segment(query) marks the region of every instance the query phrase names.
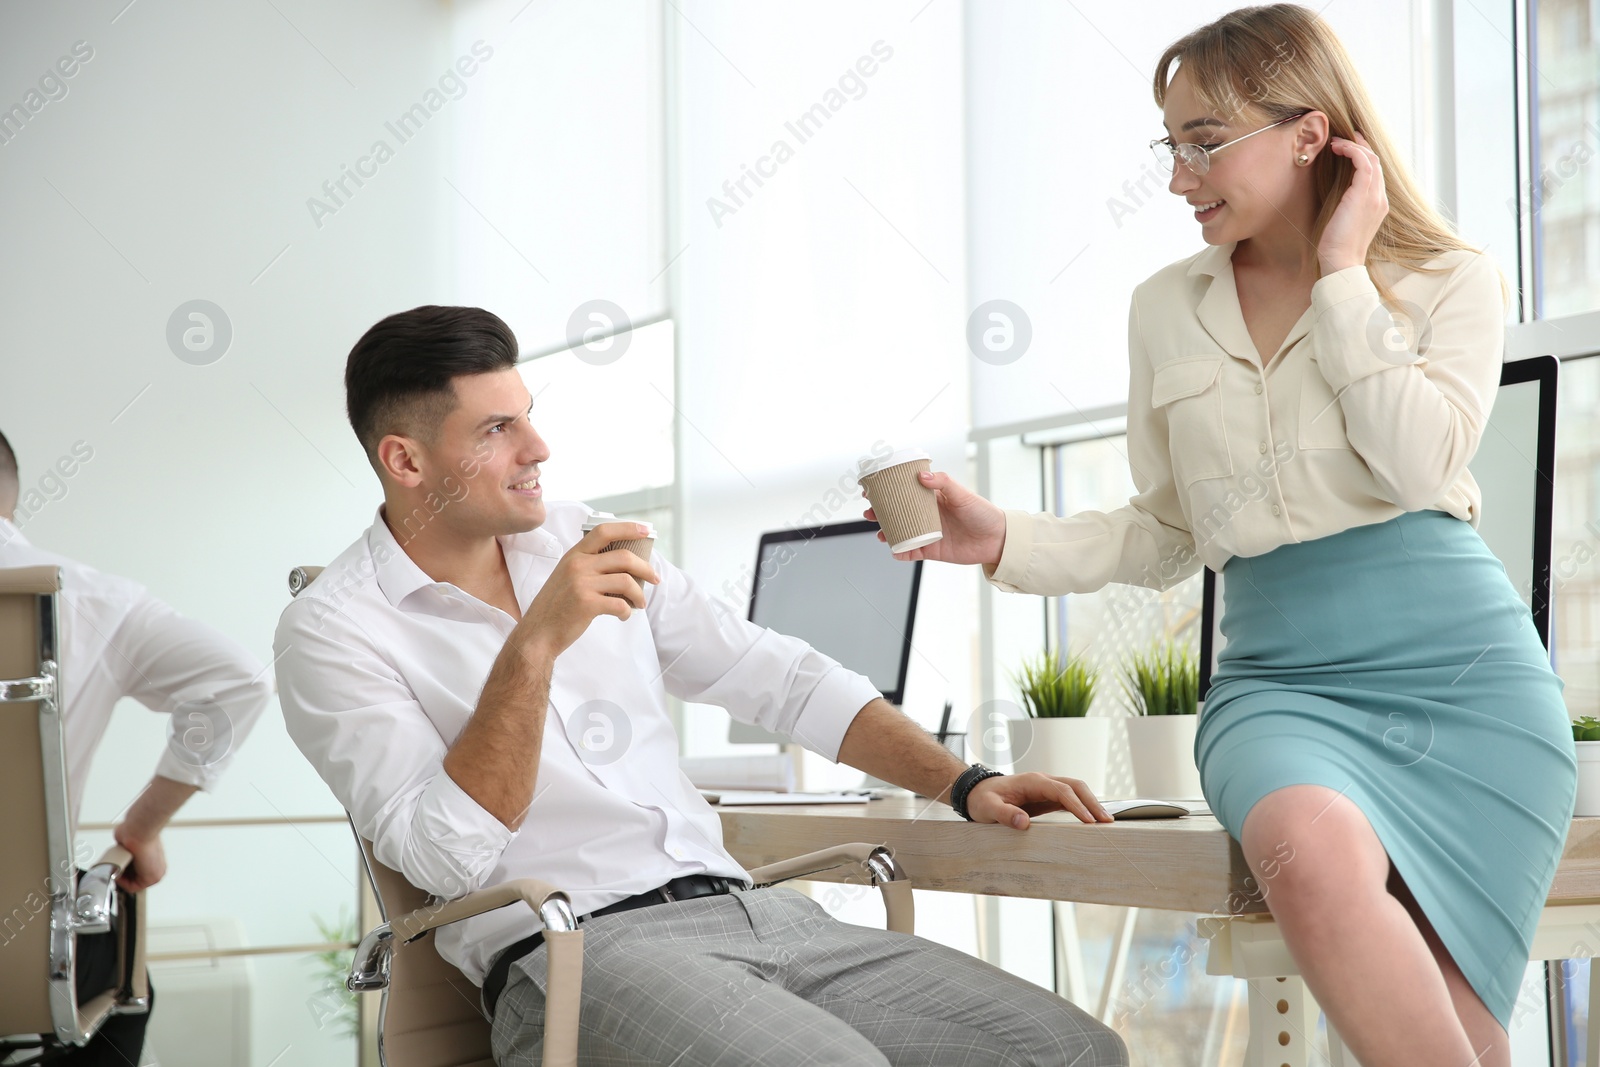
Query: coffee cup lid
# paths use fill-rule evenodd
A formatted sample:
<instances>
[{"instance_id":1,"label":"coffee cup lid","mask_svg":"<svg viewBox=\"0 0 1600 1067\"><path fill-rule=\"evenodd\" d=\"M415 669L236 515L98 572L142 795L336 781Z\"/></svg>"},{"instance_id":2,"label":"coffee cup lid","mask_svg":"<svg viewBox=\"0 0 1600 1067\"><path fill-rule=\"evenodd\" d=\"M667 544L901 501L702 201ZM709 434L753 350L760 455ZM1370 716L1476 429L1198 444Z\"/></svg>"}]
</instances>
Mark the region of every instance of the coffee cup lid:
<instances>
[{"instance_id":1,"label":"coffee cup lid","mask_svg":"<svg viewBox=\"0 0 1600 1067\"><path fill-rule=\"evenodd\" d=\"M858 466L858 479L903 463L919 460L927 460L931 458L924 450L917 448L898 449L886 456L863 459Z\"/></svg>"},{"instance_id":2,"label":"coffee cup lid","mask_svg":"<svg viewBox=\"0 0 1600 1067\"><path fill-rule=\"evenodd\" d=\"M611 513L592 510L582 526L582 532L588 533L598 526L607 523L623 521L634 522L647 528L648 532L645 536L653 539L656 535L655 528L651 522L640 520L623 520Z\"/></svg>"}]
</instances>

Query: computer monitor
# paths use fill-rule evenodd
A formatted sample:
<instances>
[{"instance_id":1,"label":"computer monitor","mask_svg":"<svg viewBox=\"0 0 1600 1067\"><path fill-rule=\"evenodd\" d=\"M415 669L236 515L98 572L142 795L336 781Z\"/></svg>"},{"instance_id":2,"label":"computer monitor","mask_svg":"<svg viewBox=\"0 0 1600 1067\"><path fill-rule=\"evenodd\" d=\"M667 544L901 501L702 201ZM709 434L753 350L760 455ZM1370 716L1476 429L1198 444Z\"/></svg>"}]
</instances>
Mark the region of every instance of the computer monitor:
<instances>
[{"instance_id":1,"label":"computer monitor","mask_svg":"<svg viewBox=\"0 0 1600 1067\"><path fill-rule=\"evenodd\" d=\"M877 539L878 524L864 520L844 523L768 532L760 537L748 616L756 624L800 639L851 670L866 676L890 703L899 704L904 697L923 561L908 563L894 559L887 545ZM734 742L782 739L759 728L736 724L729 737Z\"/></svg>"},{"instance_id":2,"label":"computer monitor","mask_svg":"<svg viewBox=\"0 0 1600 1067\"><path fill-rule=\"evenodd\" d=\"M1487 546L1501 560L1515 589L1530 609L1538 634L1548 650L1550 646L1550 599L1558 359L1549 355L1504 363L1500 384L1480 446L1468 466L1482 493L1482 515L1478 529ZM1202 605L1199 697L1204 700L1223 642L1220 630L1222 577L1206 567Z\"/></svg>"},{"instance_id":3,"label":"computer monitor","mask_svg":"<svg viewBox=\"0 0 1600 1067\"><path fill-rule=\"evenodd\" d=\"M860 521L764 533L760 539L748 618L759 625L802 640L849 669L868 677L889 702L898 704L903 698L910 657L922 563L897 561L877 536L877 523Z\"/></svg>"}]
</instances>

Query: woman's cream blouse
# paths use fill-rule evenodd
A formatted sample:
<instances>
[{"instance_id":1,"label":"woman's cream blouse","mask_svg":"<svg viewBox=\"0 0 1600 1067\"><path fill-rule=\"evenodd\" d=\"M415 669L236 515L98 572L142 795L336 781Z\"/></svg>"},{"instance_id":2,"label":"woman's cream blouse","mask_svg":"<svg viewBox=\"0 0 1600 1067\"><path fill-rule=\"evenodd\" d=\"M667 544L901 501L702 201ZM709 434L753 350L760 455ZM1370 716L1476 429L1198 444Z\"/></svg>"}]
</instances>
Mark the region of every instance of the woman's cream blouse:
<instances>
[{"instance_id":1,"label":"woman's cream blouse","mask_svg":"<svg viewBox=\"0 0 1600 1067\"><path fill-rule=\"evenodd\" d=\"M1277 354L1263 365L1242 318L1228 244L1210 247L1155 274L1135 290L1131 307L1127 451L1137 495L1112 512L1083 511L1066 518L1008 510L1003 557L985 576L1002 590L1050 595L1093 591L1113 582L1164 589L1208 566L1218 572L1232 555L1257 556L1285 543L1303 542L1422 509L1439 509L1478 526L1482 494L1466 467L1478 446L1498 385L1503 357L1505 304L1500 274L1488 256L1468 251L1450 251L1421 270L1378 264L1396 299L1386 309L1366 267L1352 267L1321 278L1313 285L1311 305L1291 329Z\"/></svg>"}]
</instances>

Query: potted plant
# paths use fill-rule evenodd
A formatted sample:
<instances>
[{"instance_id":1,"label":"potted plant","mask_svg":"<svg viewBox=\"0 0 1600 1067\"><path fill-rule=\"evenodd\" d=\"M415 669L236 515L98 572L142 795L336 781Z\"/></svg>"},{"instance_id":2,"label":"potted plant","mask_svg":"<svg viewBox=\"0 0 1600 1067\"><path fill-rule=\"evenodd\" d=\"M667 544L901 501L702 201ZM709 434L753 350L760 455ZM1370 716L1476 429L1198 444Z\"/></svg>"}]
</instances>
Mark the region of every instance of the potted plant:
<instances>
[{"instance_id":1,"label":"potted plant","mask_svg":"<svg viewBox=\"0 0 1600 1067\"><path fill-rule=\"evenodd\" d=\"M1133 654L1121 680L1134 714L1128 722L1129 748L1136 790L1141 797L1156 799L1191 799L1203 796L1193 753L1196 738L1199 676L1198 656L1187 646L1167 645L1152 648L1147 654Z\"/></svg>"},{"instance_id":2,"label":"potted plant","mask_svg":"<svg viewBox=\"0 0 1600 1067\"><path fill-rule=\"evenodd\" d=\"M1017 773L1037 772L1080 779L1098 796L1104 794L1110 719L1088 716L1098 675L1083 659L1045 652L1026 662L1012 680L1019 690L1027 717L1009 722L1012 765Z\"/></svg>"},{"instance_id":3,"label":"potted plant","mask_svg":"<svg viewBox=\"0 0 1600 1067\"><path fill-rule=\"evenodd\" d=\"M1600 719L1593 716L1584 716L1572 723L1578 769L1575 816L1600 816Z\"/></svg>"}]
</instances>

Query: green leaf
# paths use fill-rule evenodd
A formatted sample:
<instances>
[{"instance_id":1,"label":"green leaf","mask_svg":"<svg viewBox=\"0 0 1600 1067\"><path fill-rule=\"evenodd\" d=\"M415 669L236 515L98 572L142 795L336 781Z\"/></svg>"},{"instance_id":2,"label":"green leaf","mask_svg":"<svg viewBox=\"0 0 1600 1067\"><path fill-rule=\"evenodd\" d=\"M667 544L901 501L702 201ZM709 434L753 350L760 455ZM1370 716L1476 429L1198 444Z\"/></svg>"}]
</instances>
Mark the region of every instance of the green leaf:
<instances>
[{"instance_id":1,"label":"green leaf","mask_svg":"<svg viewBox=\"0 0 1600 1067\"><path fill-rule=\"evenodd\" d=\"M1097 681L1097 673L1080 657L1062 658L1044 651L1034 658L1023 662L1019 673L1012 674L1012 681L1019 691L1026 713L1032 718L1073 718L1086 716L1092 701Z\"/></svg>"},{"instance_id":2,"label":"green leaf","mask_svg":"<svg viewBox=\"0 0 1600 1067\"><path fill-rule=\"evenodd\" d=\"M1191 715L1198 711L1199 658L1190 646L1166 645L1153 645L1147 653L1133 653L1119 679L1135 715Z\"/></svg>"}]
</instances>

